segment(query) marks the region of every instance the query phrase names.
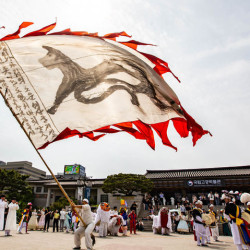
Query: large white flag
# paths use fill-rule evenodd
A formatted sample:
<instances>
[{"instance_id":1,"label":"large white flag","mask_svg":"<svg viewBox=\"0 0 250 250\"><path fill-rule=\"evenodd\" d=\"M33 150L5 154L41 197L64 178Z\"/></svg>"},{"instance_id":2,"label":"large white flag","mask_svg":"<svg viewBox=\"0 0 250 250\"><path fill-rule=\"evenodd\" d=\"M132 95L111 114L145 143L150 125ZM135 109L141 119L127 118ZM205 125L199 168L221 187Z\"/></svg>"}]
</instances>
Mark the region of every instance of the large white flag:
<instances>
[{"instance_id":1,"label":"large white flag","mask_svg":"<svg viewBox=\"0 0 250 250\"><path fill-rule=\"evenodd\" d=\"M148 132L151 125L162 138L163 129L158 126L170 120L176 121L176 129L183 137L187 135L190 126L187 121L189 117L181 106L177 96L155 69L156 64L142 54L123 44L108 39L91 36L57 35L44 35L42 36L31 36L20 39L4 40L0 42L0 85L2 92L6 92L8 103L20 120L37 148L45 146L51 142L77 134L93 139L98 137L89 136L93 131L110 133L122 130L129 132L137 138L149 141L148 137L152 137L152 133ZM187 126L180 133L180 122ZM135 135L135 125L141 135ZM112 129L110 125L115 125L116 129ZM134 122L132 126L127 125Z\"/></svg>"}]
</instances>

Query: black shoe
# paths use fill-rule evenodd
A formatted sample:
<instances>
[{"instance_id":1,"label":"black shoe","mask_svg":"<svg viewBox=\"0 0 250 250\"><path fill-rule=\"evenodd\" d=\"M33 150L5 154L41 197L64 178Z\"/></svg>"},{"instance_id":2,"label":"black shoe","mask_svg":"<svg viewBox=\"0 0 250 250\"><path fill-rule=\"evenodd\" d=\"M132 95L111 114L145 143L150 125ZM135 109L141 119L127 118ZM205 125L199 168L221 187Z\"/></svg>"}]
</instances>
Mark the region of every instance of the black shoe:
<instances>
[{"instance_id":1,"label":"black shoe","mask_svg":"<svg viewBox=\"0 0 250 250\"><path fill-rule=\"evenodd\" d=\"M208 247L208 245L206 244L201 244L201 246Z\"/></svg>"},{"instance_id":2,"label":"black shoe","mask_svg":"<svg viewBox=\"0 0 250 250\"><path fill-rule=\"evenodd\" d=\"M74 247L73 250L78 250L76 249L80 250L82 248L80 247Z\"/></svg>"}]
</instances>

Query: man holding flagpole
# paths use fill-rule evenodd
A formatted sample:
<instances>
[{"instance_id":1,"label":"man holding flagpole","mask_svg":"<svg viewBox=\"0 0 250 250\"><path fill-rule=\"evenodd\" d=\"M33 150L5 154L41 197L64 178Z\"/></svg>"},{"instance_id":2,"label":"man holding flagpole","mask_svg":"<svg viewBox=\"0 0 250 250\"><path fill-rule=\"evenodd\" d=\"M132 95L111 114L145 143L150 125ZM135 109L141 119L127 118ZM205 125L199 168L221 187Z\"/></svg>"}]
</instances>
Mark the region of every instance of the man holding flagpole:
<instances>
[{"instance_id":1,"label":"man holding flagpole","mask_svg":"<svg viewBox=\"0 0 250 250\"><path fill-rule=\"evenodd\" d=\"M80 219L80 224L79 228L75 231L74 239L75 247L72 249L81 249L81 239L85 233L85 242L87 249L88 250L94 249L93 248L91 236L92 231L93 232L95 225L93 221L91 210L88 199L83 199L82 204L84 205L75 205L74 204L73 209L79 209L79 211L83 220L86 225L86 228L83 224L81 220Z\"/></svg>"}]
</instances>

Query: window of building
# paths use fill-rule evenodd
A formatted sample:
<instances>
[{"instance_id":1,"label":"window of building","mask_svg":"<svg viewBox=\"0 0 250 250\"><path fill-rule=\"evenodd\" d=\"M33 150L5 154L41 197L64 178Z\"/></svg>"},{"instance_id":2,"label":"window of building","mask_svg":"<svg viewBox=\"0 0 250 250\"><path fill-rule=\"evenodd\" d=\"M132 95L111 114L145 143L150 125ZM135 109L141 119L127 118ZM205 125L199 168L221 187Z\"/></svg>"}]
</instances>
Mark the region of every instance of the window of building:
<instances>
[{"instance_id":1,"label":"window of building","mask_svg":"<svg viewBox=\"0 0 250 250\"><path fill-rule=\"evenodd\" d=\"M44 187L44 193L47 193L48 192L48 188L46 187Z\"/></svg>"},{"instance_id":2,"label":"window of building","mask_svg":"<svg viewBox=\"0 0 250 250\"><path fill-rule=\"evenodd\" d=\"M100 201L103 202L108 202L108 195L106 194L101 194Z\"/></svg>"},{"instance_id":3,"label":"window of building","mask_svg":"<svg viewBox=\"0 0 250 250\"><path fill-rule=\"evenodd\" d=\"M38 187L40 186L36 187L36 193L41 193L42 191L42 187Z\"/></svg>"}]
</instances>

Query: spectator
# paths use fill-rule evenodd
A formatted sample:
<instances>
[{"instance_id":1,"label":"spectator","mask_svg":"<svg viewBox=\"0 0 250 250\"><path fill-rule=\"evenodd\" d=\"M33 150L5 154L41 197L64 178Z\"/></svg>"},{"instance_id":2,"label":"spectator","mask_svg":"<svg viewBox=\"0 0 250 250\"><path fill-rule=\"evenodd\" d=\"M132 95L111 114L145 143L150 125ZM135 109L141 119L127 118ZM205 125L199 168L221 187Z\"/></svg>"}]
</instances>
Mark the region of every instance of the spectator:
<instances>
[{"instance_id":1,"label":"spectator","mask_svg":"<svg viewBox=\"0 0 250 250\"><path fill-rule=\"evenodd\" d=\"M62 209L60 212L60 231L63 232L64 230L64 222L66 217L66 213L65 209Z\"/></svg>"},{"instance_id":2,"label":"spectator","mask_svg":"<svg viewBox=\"0 0 250 250\"><path fill-rule=\"evenodd\" d=\"M157 196L155 196L154 199L155 207L158 212L159 209L159 200Z\"/></svg>"},{"instance_id":3,"label":"spectator","mask_svg":"<svg viewBox=\"0 0 250 250\"><path fill-rule=\"evenodd\" d=\"M181 200L182 202L182 204L184 204L186 200L187 199L183 196Z\"/></svg>"},{"instance_id":4,"label":"spectator","mask_svg":"<svg viewBox=\"0 0 250 250\"><path fill-rule=\"evenodd\" d=\"M78 220L78 218L75 212L73 212L72 215L72 222L73 232L74 234L77 228Z\"/></svg>"},{"instance_id":5,"label":"spectator","mask_svg":"<svg viewBox=\"0 0 250 250\"><path fill-rule=\"evenodd\" d=\"M192 195L192 202L194 205L197 200L197 196L196 195Z\"/></svg>"},{"instance_id":6,"label":"spectator","mask_svg":"<svg viewBox=\"0 0 250 250\"><path fill-rule=\"evenodd\" d=\"M183 213L187 212L186 211L186 209L184 205L181 205L180 207L180 211Z\"/></svg>"},{"instance_id":7,"label":"spectator","mask_svg":"<svg viewBox=\"0 0 250 250\"><path fill-rule=\"evenodd\" d=\"M140 219L137 223L137 229L140 231L144 231L144 224Z\"/></svg>"},{"instance_id":8,"label":"spectator","mask_svg":"<svg viewBox=\"0 0 250 250\"><path fill-rule=\"evenodd\" d=\"M150 214L154 214L154 207L151 202L150 204L149 202L149 210Z\"/></svg>"},{"instance_id":9,"label":"spectator","mask_svg":"<svg viewBox=\"0 0 250 250\"><path fill-rule=\"evenodd\" d=\"M45 217L44 232L45 232L46 228L48 233L49 227L51 216L51 212L49 211L49 207L47 207L47 209L45 211Z\"/></svg>"},{"instance_id":10,"label":"spectator","mask_svg":"<svg viewBox=\"0 0 250 250\"><path fill-rule=\"evenodd\" d=\"M176 212L174 217L175 231L176 232L177 232L177 228L180 220L180 218L177 212Z\"/></svg>"},{"instance_id":11,"label":"spectator","mask_svg":"<svg viewBox=\"0 0 250 250\"><path fill-rule=\"evenodd\" d=\"M214 204L214 198L215 198L211 190L210 193L208 195L208 199L210 204Z\"/></svg>"},{"instance_id":12,"label":"spectator","mask_svg":"<svg viewBox=\"0 0 250 250\"><path fill-rule=\"evenodd\" d=\"M146 199L147 198L143 197L142 201L144 208L144 210L147 210L147 206Z\"/></svg>"},{"instance_id":13,"label":"spectator","mask_svg":"<svg viewBox=\"0 0 250 250\"><path fill-rule=\"evenodd\" d=\"M58 210L56 210L53 214L53 220L54 218L53 225L53 232L55 232L55 226L58 233L58 222L60 217L60 213L59 215Z\"/></svg>"},{"instance_id":14,"label":"spectator","mask_svg":"<svg viewBox=\"0 0 250 250\"><path fill-rule=\"evenodd\" d=\"M173 207L175 204L175 198L173 197L170 198L171 204Z\"/></svg>"},{"instance_id":15,"label":"spectator","mask_svg":"<svg viewBox=\"0 0 250 250\"><path fill-rule=\"evenodd\" d=\"M136 215L137 205L135 201L134 201L130 208L131 212L132 211L134 210Z\"/></svg>"},{"instance_id":16,"label":"spectator","mask_svg":"<svg viewBox=\"0 0 250 250\"><path fill-rule=\"evenodd\" d=\"M215 198L215 205L219 205L220 204L220 200L218 192L215 192L214 196Z\"/></svg>"},{"instance_id":17,"label":"spectator","mask_svg":"<svg viewBox=\"0 0 250 250\"><path fill-rule=\"evenodd\" d=\"M160 200L160 205L164 205L165 207L164 200L165 198L163 193L162 192L159 194Z\"/></svg>"}]
</instances>

